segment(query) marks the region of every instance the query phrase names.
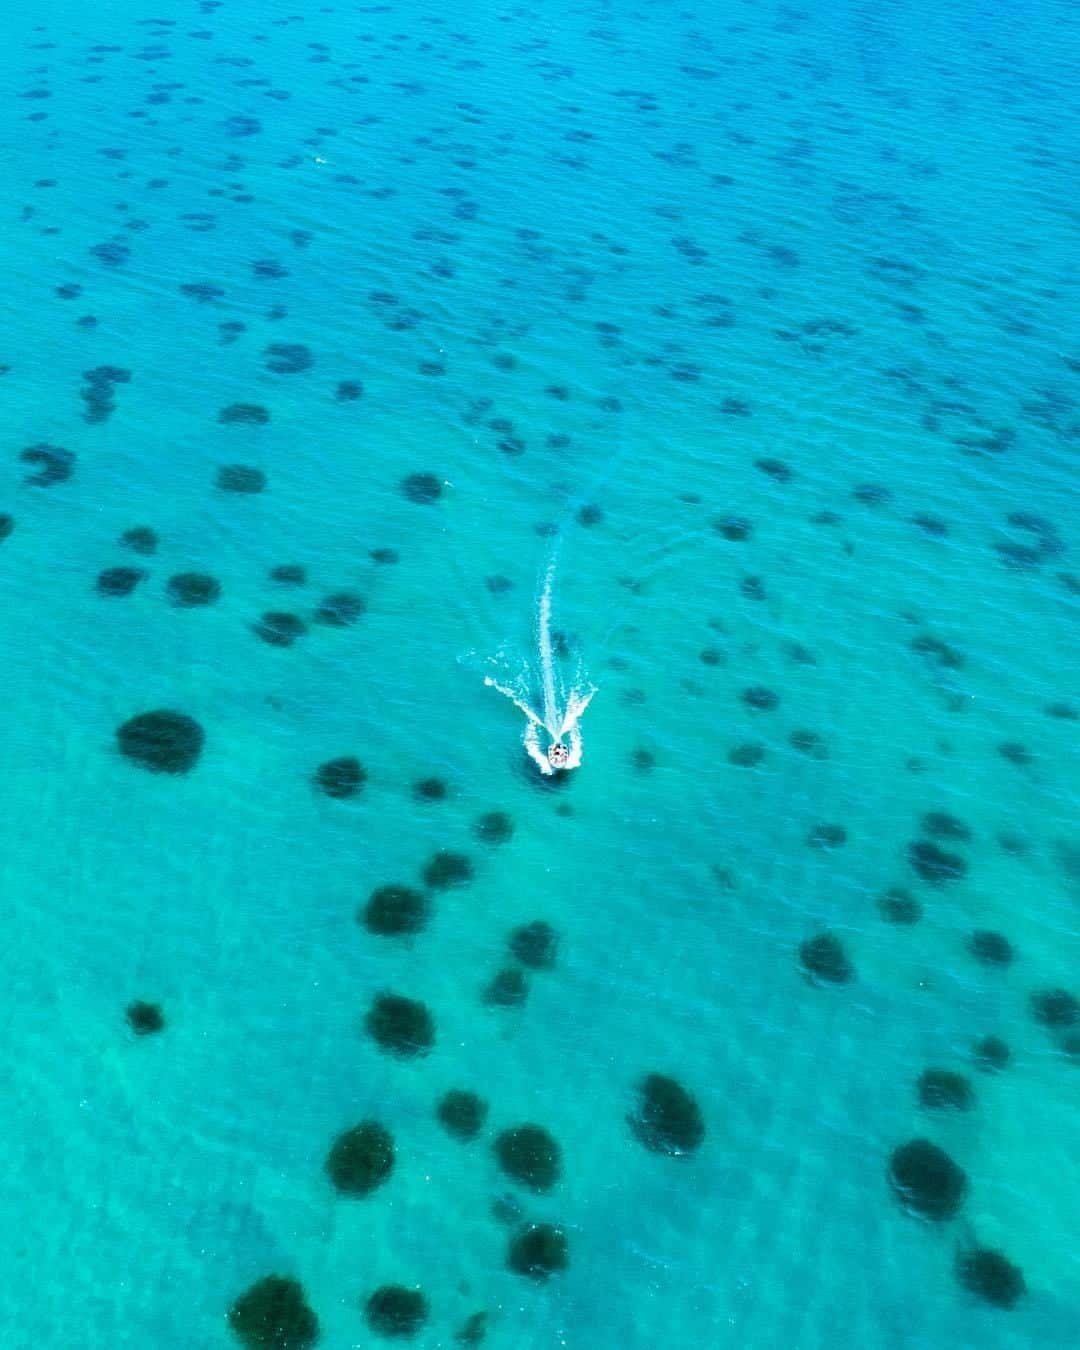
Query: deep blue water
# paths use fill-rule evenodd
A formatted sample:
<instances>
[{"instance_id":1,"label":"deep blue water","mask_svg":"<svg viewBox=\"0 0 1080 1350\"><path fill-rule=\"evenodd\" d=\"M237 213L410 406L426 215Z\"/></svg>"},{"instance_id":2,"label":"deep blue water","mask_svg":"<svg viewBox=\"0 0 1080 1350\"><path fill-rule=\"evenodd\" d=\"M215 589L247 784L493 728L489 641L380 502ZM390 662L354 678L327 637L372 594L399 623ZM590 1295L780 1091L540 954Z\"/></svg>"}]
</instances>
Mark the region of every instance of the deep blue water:
<instances>
[{"instance_id":1,"label":"deep blue water","mask_svg":"<svg viewBox=\"0 0 1080 1350\"><path fill-rule=\"evenodd\" d=\"M237 1345L228 1309L268 1274L299 1280L326 1350L382 1345L363 1308L381 1285L420 1287L429 1313L413 1345L450 1348L472 1314L487 1313L486 1346L640 1350L922 1350L1074 1345L1078 1337L1080 1006L1047 991L1080 997L1079 680L1078 13L1073 5L581 6L187 4L163 13L123 0L104 8L39 3L10 18L3 54L5 264L0 315L0 646L5 704L0 885L7 921L0 1001L2 1341L13 1350L216 1350ZM547 784L524 757L521 717L482 680L533 655L538 587L554 551L557 647L596 684L580 770ZM932 1221L906 1211L889 1177L892 1151L915 1137L940 1145L968 1177L956 1214ZM648 1073L674 1077L697 1103L705 1138L681 1157L646 1148L629 1123ZM371 1118L394 1136L393 1173L365 1199L337 1194L323 1165L335 1137ZM119 727L162 708L195 719L203 741L183 772L151 772L120 750ZM372 1000L390 991L425 1004L436 1032L427 1054L387 1054L365 1028ZM501 1171L495 1140L529 1121L558 1141L560 1179L538 1194ZM410 937L377 936L357 920L373 890L392 883L424 892L429 922ZM508 1268L508 1248L536 1223L562 1231L568 1263L545 1282ZM1023 1272L1012 1307L994 1307L957 1276L985 1248ZM449 1089L474 1090L489 1106L481 1133L463 1144L439 1125L435 1106ZM507 935L538 919L558 934L554 967L521 972ZM349 798L323 793L316 770L340 756L358 759L367 777ZM807 978L802 945L828 934L839 944L838 980ZM470 860L465 884L425 889L423 870L440 849ZM160 1008L162 1029L136 1035L124 1012L137 999ZM989 1035L1009 1046L996 1072L972 1048ZM949 1106L919 1081L926 1069L949 1070ZM509 818L507 840L477 826L490 811ZM491 1004L498 972L525 1000ZM196 605L173 577L206 576ZM433 501L402 484L431 474Z\"/></svg>"}]
</instances>

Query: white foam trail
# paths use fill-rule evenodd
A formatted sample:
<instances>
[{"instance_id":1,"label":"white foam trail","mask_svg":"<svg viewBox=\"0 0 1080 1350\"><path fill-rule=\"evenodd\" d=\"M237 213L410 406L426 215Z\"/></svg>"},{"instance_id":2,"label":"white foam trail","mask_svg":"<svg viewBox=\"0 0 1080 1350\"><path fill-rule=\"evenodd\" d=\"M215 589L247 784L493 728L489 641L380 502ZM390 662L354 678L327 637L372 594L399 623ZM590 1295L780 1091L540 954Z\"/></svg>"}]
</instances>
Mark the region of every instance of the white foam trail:
<instances>
[{"instance_id":1,"label":"white foam trail","mask_svg":"<svg viewBox=\"0 0 1080 1350\"><path fill-rule=\"evenodd\" d=\"M567 742L568 760L562 767L577 768L582 761L582 739L578 723L597 690L587 682L580 666L563 708L560 708L563 692L556 670L551 637L552 596L558 558L553 557L545 574L537 611L537 647L539 671L525 666L518 677L504 675L501 679L488 674L484 678L485 685L494 688L513 703L527 718L524 739L525 750L543 774L550 775L555 771L548 757L548 748L541 748L539 732L545 730L554 742ZM542 695L542 715L534 710L528 702L538 676ZM500 653L496 663L505 667L504 655Z\"/></svg>"},{"instance_id":2,"label":"white foam trail","mask_svg":"<svg viewBox=\"0 0 1080 1350\"><path fill-rule=\"evenodd\" d=\"M578 721L587 708L597 690L595 686L590 686L584 693L572 692L569 698L566 711L557 734L557 740L576 729Z\"/></svg>"},{"instance_id":3,"label":"white foam trail","mask_svg":"<svg viewBox=\"0 0 1080 1350\"><path fill-rule=\"evenodd\" d=\"M553 657L550 632L551 608L551 596L557 560L554 556L548 567L540 600L538 616L538 646L542 679L544 726L552 736L558 739L560 734L558 718Z\"/></svg>"},{"instance_id":4,"label":"white foam trail","mask_svg":"<svg viewBox=\"0 0 1080 1350\"><path fill-rule=\"evenodd\" d=\"M490 676L486 676L484 680L485 686L492 687L509 699L523 712L532 724L543 725L543 719L537 714L511 689L501 684Z\"/></svg>"}]
</instances>

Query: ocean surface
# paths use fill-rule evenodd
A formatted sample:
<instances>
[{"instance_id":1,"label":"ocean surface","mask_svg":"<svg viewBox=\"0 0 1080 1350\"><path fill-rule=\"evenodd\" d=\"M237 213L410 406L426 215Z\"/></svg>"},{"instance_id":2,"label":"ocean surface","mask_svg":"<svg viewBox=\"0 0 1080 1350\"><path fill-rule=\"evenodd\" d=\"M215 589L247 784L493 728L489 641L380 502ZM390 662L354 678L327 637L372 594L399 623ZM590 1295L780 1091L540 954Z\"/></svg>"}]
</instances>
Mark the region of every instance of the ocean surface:
<instances>
[{"instance_id":1,"label":"ocean surface","mask_svg":"<svg viewBox=\"0 0 1080 1350\"><path fill-rule=\"evenodd\" d=\"M1080 824L1080 491L1080 12L1073 4L495 4L36 3L5 18L0 314L0 650L2 686L0 1326L5 1350L199 1350L312 1344L312 1332L245 1329L236 1302L268 1275L293 1280L327 1350L387 1344L367 1301L385 1285L422 1292L421 1350L482 1343L491 1350L1016 1350L1080 1342ZM483 678L537 663L538 596L551 567L555 659L593 684L580 769L547 780L523 753L524 717ZM334 1139L370 1119L393 1135L393 1172L366 1197L341 1193L325 1166ZM895 1150L918 1138L944 1149L968 1185L929 1217L897 1180ZM499 1138L528 1122L557 1141L558 1177L530 1188L500 1165ZM369 1009L389 992L426 1006L434 1042L401 1054L372 1036ZM369 931L364 906L388 884L422 894L427 922L398 937ZM649 1074L685 1088L683 1146L641 1126ZM452 1089L478 1093L488 1114L467 1142L442 1127L436 1105ZM509 935L536 920L555 931L551 968L522 968ZM514 1245L539 1232L565 1252L561 1270L514 1270ZM117 734L132 718L165 710L172 740ZM463 856L454 878L426 871L440 852ZM356 759L344 785L319 767Z\"/></svg>"}]
</instances>

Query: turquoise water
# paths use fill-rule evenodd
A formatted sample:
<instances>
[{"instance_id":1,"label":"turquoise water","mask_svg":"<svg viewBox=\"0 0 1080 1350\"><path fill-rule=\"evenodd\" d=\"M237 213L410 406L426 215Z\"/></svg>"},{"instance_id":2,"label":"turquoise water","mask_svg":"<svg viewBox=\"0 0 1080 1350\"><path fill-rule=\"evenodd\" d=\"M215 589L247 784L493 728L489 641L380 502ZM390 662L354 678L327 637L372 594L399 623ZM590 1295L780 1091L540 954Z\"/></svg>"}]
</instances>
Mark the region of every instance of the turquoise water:
<instances>
[{"instance_id":1,"label":"turquoise water","mask_svg":"<svg viewBox=\"0 0 1080 1350\"><path fill-rule=\"evenodd\" d=\"M1075 190L1080 19L1072 6L776 6L314 7L184 4L165 16L124 0L92 11L45 3L11 20L6 45L0 507L15 523L0 547L5 728L0 889L8 917L0 1058L5 1116L0 1192L5 1346L211 1349L238 1344L225 1317L237 1296L269 1273L299 1279L327 1350L380 1344L362 1309L378 1285L421 1285L431 1313L414 1344L449 1347L468 1316L486 1310L490 1347L953 1348L1075 1345L1080 1315L1076 1044L1032 1017L1033 992L1080 989L1076 530L1080 371ZM561 785L545 785L522 753L522 717L482 683L490 658L530 659L539 582L559 537L554 620L600 690L584 719L585 763ZM919 1135L941 1144L970 1178L960 1215L930 1224L903 1212L887 1180L892 1149ZM438 849L467 854L473 880L434 895L431 924L406 942L370 935L355 917L377 885L414 884ZM700 1103L706 1139L689 1157L648 1152L626 1125L641 1079L670 1074ZM150 773L118 752L118 726L161 707L196 718L206 739L189 773ZM322 1167L333 1138L368 1117L394 1133L394 1174L366 1200L336 1195ZM515 926L540 918L559 931L558 960L512 1009L483 1002ZM562 1146L562 1181L535 1196L499 1172L491 1141L526 1120L541 1123ZM365 1010L386 989L424 1001L438 1026L429 1055L395 1059L364 1033ZM988 1306L956 1279L955 1256L976 1243L1005 1252L1027 1287L1013 1309ZM569 1267L541 1283L506 1268L507 1241L533 1221L563 1226ZM931 885L907 859L926 812L949 812L965 874ZM490 1105L481 1137L457 1143L434 1118L448 1089L476 1090ZM837 985L804 979L799 944L826 931L839 937L855 977ZM928 1066L963 1073L975 1095L968 1111L921 1105L915 1083ZM367 782L348 800L320 793L314 771L339 755L362 760ZM170 604L168 579L194 570L221 584L211 605ZM70 476L42 486L23 450L44 443L73 453ZM290 647L262 642L252 626L283 609L308 626ZM1016 959L999 967L972 958L972 930L1004 933ZM318 622L323 597L344 591L367 602L355 623ZM899 886L923 907L918 923L887 923L878 901ZM223 464L260 469L265 490L238 494L216 485ZM982 1073L970 1047L987 1034L1009 1043L1008 1067ZM161 1005L164 1029L135 1036L124 1011L137 998ZM123 565L143 572L129 595L102 595L98 574ZM511 816L513 837L496 846L474 830L489 810ZM401 481L435 474L438 500L412 501ZM158 533L152 556L118 542L138 525ZM266 409L265 422L218 420L234 403ZM294 350L292 374L267 369L271 343ZM268 577L286 563L307 569L299 589ZM819 825L842 826L842 844L808 846ZM415 783L444 780L445 800L418 800Z\"/></svg>"}]
</instances>

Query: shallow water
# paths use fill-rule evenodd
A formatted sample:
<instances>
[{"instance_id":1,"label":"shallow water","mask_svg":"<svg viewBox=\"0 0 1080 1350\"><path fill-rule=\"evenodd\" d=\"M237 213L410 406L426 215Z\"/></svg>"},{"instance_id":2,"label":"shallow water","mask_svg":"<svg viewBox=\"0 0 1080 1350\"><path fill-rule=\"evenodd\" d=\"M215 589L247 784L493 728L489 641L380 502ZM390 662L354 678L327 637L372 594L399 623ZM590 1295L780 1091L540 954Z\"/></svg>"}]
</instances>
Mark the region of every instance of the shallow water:
<instances>
[{"instance_id":1,"label":"shallow water","mask_svg":"<svg viewBox=\"0 0 1080 1350\"><path fill-rule=\"evenodd\" d=\"M261 1275L299 1278L329 1350L376 1344L361 1304L382 1283L422 1284L431 1316L416 1345L449 1347L469 1314L488 1310L490 1347L1022 1347L1076 1340L1077 1052L1031 1017L1034 990L1080 990L1076 523L1080 380L1074 203L1080 18L1064 3L999 13L987 7L518 7L186 5L164 17L128 1L89 14L54 2L11 20L1 78L8 118L0 393L8 449L0 459L0 623L6 707L0 883L8 920L0 1060L7 1128L0 1188L5 1346L227 1347L227 1309ZM601 689L584 718L586 762L564 785L546 788L522 754L520 716L482 683L488 657L526 658L553 529L561 537L554 621ZM886 1180L891 1150L916 1135L941 1143L971 1179L961 1216L933 1226L903 1213ZM471 857L471 883L435 894L433 922L408 942L373 937L355 918L375 885L413 883L440 848ZM652 1070L675 1076L700 1102L707 1137L691 1157L648 1153L627 1127L637 1083ZM197 718L206 742L190 773L150 774L117 752L117 727L159 707ZM366 1201L337 1197L322 1170L333 1137L371 1116L395 1133L394 1176ZM506 1269L508 1229L491 1208L503 1196L569 1233L569 1269L541 1285ZM510 930L540 918L560 932L557 968L531 976L524 1006L484 1006ZM562 1145L564 1177L535 1197L499 1174L490 1141L521 1121L541 1122ZM438 1023L431 1054L401 1061L379 1051L362 1026L373 995L386 989L426 1002ZM1000 1249L1022 1269L1027 1292L1011 1311L982 1304L955 1279L955 1253L973 1242ZM906 858L930 810L963 822L965 875L935 887ZM434 1104L451 1087L475 1088L491 1105L483 1137L462 1146L437 1125ZM799 944L827 930L840 937L856 978L830 987L802 978ZM928 1065L966 1073L977 1097L969 1112L920 1107L914 1083ZM319 764L357 755L369 776L348 801L315 790ZM170 604L168 578L192 570L218 579L221 598L202 608ZM44 443L75 454L69 478L35 486L22 450ZM1017 954L1008 969L980 965L966 947L974 928L1005 933ZM308 629L286 648L252 631L265 611L295 612ZM899 885L923 905L918 924L885 923L878 898ZM338 591L367 601L356 623L318 623L317 607ZM1012 1049L1007 1070L980 1073L970 1045L993 1033ZM135 1037L123 1013L134 998L161 1004L164 1030ZM266 490L239 494L215 485L223 464L261 469ZM98 573L122 565L145 571L128 596L99 594ZM492 809L510 814L514 836L496 847L473 828ZM411 473L435 474L442 495L420 503L400 487ZM135 525L159 534L151 557L117 542ZM431 776L448 784L445 801L418 801L413 785ZM264 407L266 422L218 420L232 404ZM282 563L307 569L300 589L268 578ZM821 824L846 831L836 848L807 846Z\"/></svg>"}]
</instances>

